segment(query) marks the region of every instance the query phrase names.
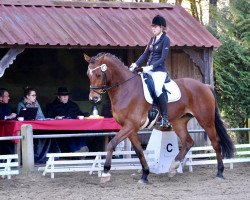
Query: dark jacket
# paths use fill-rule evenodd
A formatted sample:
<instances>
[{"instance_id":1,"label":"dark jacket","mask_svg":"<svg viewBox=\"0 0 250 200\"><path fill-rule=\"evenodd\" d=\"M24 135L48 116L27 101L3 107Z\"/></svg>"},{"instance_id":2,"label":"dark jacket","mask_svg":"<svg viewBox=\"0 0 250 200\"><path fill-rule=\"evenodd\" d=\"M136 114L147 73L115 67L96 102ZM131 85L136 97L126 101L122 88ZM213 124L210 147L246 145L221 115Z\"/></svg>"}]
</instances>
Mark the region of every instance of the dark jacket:
<instances>
[{"instance_id":1,"label":"dark jacket","mask_svg":"<svg viewBox=\"0 0 250 200\"><path fill-rule=\"evenodd\" d=\"M58 98L56 98L52 103L47 106L47 117L51 118L55 118L57 116L63 116L66 118L72 119L76 119L79 115L87 116L88 115L87 113L83 113L80 109L78 105L70 100L68 100L68 102L64 104L65 103L60 102Z\"/></svg>"},{"instance_id":2,"label":"dark jacket","mask_svg":"<svg viewBox=\"0 0 250 200\"><path fill-rule=\"evenodd\" d=\"M0 103L0 120L2 120L6 117L4 116L8 116L11 115L12 111L8 104L2 103Z\"/></svg>"},{"instance_id":3,"label":"dark jacket","mask_svg":"<svg viewBox=\"0 0 250 200\"><path fill-rule=\"evenodd\" d=\"M146 48L144 52L139 58L136 62L137 66L141 66L147 58L147 65L153 65L153 70L151 70L155 72L158 71L167 72L166 61L168 53L170 46L170 41L165 32L163 32L163 33L159 39L159 40L155 42L156 37L152 37Z\"/></svg>"}]
</instances>

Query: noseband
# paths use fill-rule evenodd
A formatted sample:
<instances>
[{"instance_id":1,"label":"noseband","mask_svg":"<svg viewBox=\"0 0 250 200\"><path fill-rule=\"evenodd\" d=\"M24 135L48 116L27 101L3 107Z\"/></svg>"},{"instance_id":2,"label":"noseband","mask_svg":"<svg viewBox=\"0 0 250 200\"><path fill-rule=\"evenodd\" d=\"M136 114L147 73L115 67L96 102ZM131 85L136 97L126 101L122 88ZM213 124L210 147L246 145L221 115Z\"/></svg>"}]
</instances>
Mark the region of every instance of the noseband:
<instances>
[{"instance_id":1,"label":"noseband","mask_svg":"<svg viewBox=\"0 0 250 200\"><path fill-rule=\"evenodd\" d=\"M91 69L88 67L89 72L90 70L90 75L92 75L94 70L101 68L102 76L102 83L104 83L100 86L91 86L90 84L90 90L94 91L95 92L100 95L105 93L115 87L117 87L122 84L132 79L137 76L139 75L137 74L134 76L133 76L126 80L120 83L116 83L115 85L111 86L107 86L107 77L105 72L106 72L108 68L106 64L102 64L102 65L97 67L93 69ZM96 91L98 90L101 90L101 92Z\"/></svg>"}]
</instances>

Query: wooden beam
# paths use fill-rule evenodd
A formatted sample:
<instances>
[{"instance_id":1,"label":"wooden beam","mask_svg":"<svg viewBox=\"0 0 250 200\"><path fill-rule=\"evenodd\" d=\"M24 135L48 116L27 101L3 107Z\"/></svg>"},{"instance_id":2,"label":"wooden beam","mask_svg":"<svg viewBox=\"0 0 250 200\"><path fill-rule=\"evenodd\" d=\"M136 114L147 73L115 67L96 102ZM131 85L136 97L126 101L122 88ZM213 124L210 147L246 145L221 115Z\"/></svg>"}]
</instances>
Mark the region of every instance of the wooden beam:
<instances>
[{"instance_id":1,"label":"wooden beam","mask_svg":"<svg viewBox=\"0 0 250 200\"><path fill-rule=\"evenodd\" d=\"M205 64L203 60L202 60L197 52L191 49L183 49L184 52L188 55L189 55L190 58L199 68L203 77L204 82L205 81L205 77L204 79L205 73Z\"/></svg>"},{"instance_id":2,"label":"wooden beam","mask_svg":"<svg viewBox=\"0 0 250 200\"><path fill-rule=\"evenodd\" d=\"M24 48L11 48L3 57L0 61L0 77L2 77L4 75L5 69L9 67L9 66L14 63L13 62L16 58L16 56L24 51Z\"/></svg>"}]
</instances>

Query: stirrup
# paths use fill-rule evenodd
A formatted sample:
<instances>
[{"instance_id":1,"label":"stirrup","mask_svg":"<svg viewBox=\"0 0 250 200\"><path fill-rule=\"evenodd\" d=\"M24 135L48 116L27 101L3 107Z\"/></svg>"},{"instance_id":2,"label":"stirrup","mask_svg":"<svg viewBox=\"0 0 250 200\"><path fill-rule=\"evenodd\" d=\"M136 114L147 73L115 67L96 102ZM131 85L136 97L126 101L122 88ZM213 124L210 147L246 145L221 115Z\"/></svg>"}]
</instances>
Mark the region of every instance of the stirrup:
<instances>
[{"instance_id":1,"label":"stirrup","mask_svg":"<svg viewBox=\"0 0 250 200\"><path fill-rule=\"evenodd\" d=\"M171 125L168 120L169 119L163 119L163 117L160 125L159 128L161 131L166 131L171 130Z\"/></svg>"},{"instance_id":2,"label":"stirrup","mask_svg":"<svg viewBox=\"0 0 250 200\"><path fill-rule=\"evenodd\" d=\"M169 126L162 126L158 127L158 131L159 130L163 132L170 131L172 130L172 126L171 125Z\"/></svg>"},{"instance_id":3,"label":"stirrup","mask_svg":"<svg viewBox=\"0 0 250 200\"><path fill-rule=\"evenodd\" d=\"M168 121L166 124L162 124L164 123L160 124L160 127L166 128L164 127L168 128L172 126L171 125Z\"/></svg>"},{"instance_id":4,"label":"stirrup","mask_svg":"<svg viewBox=\"0 0 250 200\"><path fill-rule=\"evenodd\" d=\"M161 125L159 126L170 126L170 124L168 118L169 117L162 117L161 121Z\"/></svg>"}]
</instances>

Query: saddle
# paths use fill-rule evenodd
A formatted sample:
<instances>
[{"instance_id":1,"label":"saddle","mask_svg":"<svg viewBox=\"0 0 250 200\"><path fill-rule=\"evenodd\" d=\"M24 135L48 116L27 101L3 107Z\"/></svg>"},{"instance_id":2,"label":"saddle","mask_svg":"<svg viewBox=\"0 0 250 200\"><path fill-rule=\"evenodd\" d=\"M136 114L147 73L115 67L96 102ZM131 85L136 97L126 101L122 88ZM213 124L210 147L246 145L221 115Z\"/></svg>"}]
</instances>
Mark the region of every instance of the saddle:
<instances>
[{"instance_id":1,"label":"saddle","mask_svg":"<svg viewBox=\"0 0 250 200\"><path fill-rule=\"evenodd\" d=\"M142 80L144 93L144 96L147 102L151 104L156 105L157 103L157 96L155 92L154 86L154 82L152 78L149 74L145 73L141 73L140 75ZM162 91L166 94L164 95L168 95L168 103L171 102L178 101L181 97L181 93L179 88L177 84L167 76L165 83L162 89ZM151 129L156 122L157 119L159 115L159 113L158 109L154 106L151 106L153 107L149 110L147 119L140 129L142 129L146 128Z\"/></svg>"},{"instance_id":2,"label":"saddle","mask_svg":"<svg viewBox=\"0 0 250 200\"><path fill-rule=\"evenodd\" d=\"M144 92L144 96L147 102L151 104L157 104L157 98L154 87L154 82L152 78L149 74L145 73L141 73L140 75L142 80ZM177 84L167 76L163 87L162 90L165 95L168 95L168 103L178 101L181 97L181 93L179 88Z\"/></svg>"}]
</instances>

